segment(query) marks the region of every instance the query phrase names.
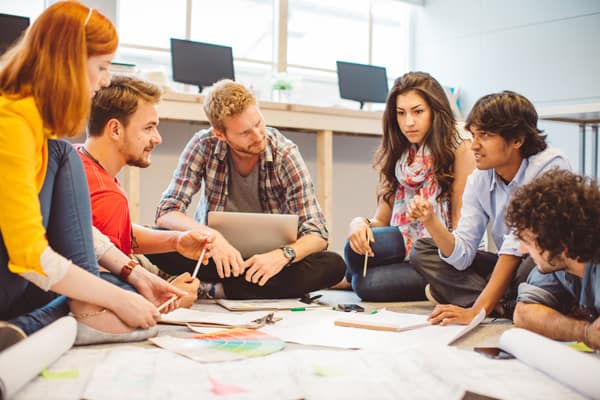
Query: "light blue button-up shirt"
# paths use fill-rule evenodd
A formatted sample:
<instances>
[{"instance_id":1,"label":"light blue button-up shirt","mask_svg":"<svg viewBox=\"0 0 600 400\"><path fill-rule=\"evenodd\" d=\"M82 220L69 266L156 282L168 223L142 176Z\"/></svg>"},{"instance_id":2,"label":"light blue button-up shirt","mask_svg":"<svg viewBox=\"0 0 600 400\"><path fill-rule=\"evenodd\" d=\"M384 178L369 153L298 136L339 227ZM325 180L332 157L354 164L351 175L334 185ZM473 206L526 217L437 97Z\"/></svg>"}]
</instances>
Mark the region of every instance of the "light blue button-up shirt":
<instances>
[{"instance_id":1,"label":"light blue button-up shirt","mask_svg":"<svg viewBox=\"0 0 600 400\"><path fill-rule=\"evenodd\" d=\"M511 194L520 186L527 183L553 167L570 170L571 166L565 155L557 149L547 148L547 149L522 161L520 167L512 181L507 184L497 175L494 169L486 170L475 170L468 178L463 195L461 213L459 224L453 234L455 238L455 245L452 253L449 257L445 257L439 252L440 258L459 270L465 270L471 265L487 227L490 222L491 235L499 254L521 256L519 249L519 241L508 229L505 222L505 214Z\"/></svg>"}]
</instances>

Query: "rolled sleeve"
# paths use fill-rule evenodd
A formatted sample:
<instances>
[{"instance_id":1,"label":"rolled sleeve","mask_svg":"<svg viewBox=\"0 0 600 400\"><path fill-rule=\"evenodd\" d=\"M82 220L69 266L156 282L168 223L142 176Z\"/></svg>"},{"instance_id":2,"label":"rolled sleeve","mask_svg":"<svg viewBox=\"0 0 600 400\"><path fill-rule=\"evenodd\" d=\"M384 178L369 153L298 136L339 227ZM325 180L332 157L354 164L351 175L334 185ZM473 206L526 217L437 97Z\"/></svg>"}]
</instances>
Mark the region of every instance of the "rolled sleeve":
<instances>
[{"instance_id":1,"label":"rolled sleeve","mask_svg":"<svg viewBox=\"0 0 600 400\"><path fill-rule=\"evenodd\" d=\"M539 270L535 269L528 278L527 282L520 285L518 291L517 301L533 304L541 304L566 313L576 300L554 273L543 274ZM563 273L561 271L556 273Z\"/></svg>"},{"instance_id":2,"label":"rolled sleeve","mask_svg":"<svg viewBox=\"0 0 600 400\"><path fill-rule=\"evenodd\" d=\"M521 258L522 254L519 250L520 240L511 232L511 233L504 235L502 245L497 254L503 254L516 256Z\"/></svg>"}]
</instances>

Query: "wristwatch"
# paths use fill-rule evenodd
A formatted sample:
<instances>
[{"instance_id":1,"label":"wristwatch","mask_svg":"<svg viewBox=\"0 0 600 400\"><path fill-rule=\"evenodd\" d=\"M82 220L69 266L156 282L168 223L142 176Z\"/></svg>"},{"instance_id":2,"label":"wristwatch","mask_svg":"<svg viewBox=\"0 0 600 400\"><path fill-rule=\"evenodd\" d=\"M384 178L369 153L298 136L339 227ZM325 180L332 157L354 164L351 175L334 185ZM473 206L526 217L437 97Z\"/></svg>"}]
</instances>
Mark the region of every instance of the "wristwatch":
<instances>
[{"instance_id":1,"label":"wristwatch","mask_svg":"<svg viewBox=\"0 0 600 400\"><path fill-rule=\"evenodd\" d=\"M294 249L292 247L288 246L281 247L285 257L288 258L288 263L284 266L290 266L288 265L292 264L296 257L296 253Z\"/></svg>"}]
</instances>

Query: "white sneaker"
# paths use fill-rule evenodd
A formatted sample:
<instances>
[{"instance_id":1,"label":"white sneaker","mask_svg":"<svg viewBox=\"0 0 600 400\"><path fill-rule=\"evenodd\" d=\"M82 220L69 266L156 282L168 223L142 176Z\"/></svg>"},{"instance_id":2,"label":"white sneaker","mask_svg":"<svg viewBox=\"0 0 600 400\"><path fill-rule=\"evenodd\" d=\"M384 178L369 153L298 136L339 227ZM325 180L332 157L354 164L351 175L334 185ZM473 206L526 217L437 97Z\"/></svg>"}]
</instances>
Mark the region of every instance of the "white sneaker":
<instances>
[{"instance_id":1,"label":"white sneaker","mask_svg":"<svg viewBox=\"0 0 600 400\"><path fill-rule=\"evenodd\" d=\"M435 306L436 305L441 303L432 295L430 284L427 284L424 289L425 295L428 301L432 302Z\"/></svg>"}]
</instances>

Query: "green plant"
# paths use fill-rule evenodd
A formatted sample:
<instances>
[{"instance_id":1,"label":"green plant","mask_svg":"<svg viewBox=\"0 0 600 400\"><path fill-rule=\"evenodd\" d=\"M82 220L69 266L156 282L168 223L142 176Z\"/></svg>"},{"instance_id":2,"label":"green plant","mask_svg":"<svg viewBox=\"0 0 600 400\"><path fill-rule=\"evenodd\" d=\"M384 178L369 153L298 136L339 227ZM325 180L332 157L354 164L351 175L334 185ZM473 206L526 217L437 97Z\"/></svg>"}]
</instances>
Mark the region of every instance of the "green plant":
<instances>
[{"instance_id":1,"label":"green plant","mask_svg":"<svg viewBox=\"0 0 600 400\"><path fill-rule=\"evenodd\" d=\"M290 90L294 87L290 81L283 79L277 79L272 85L272 89L275 90Z\"/></svg>"}]
</instances>

